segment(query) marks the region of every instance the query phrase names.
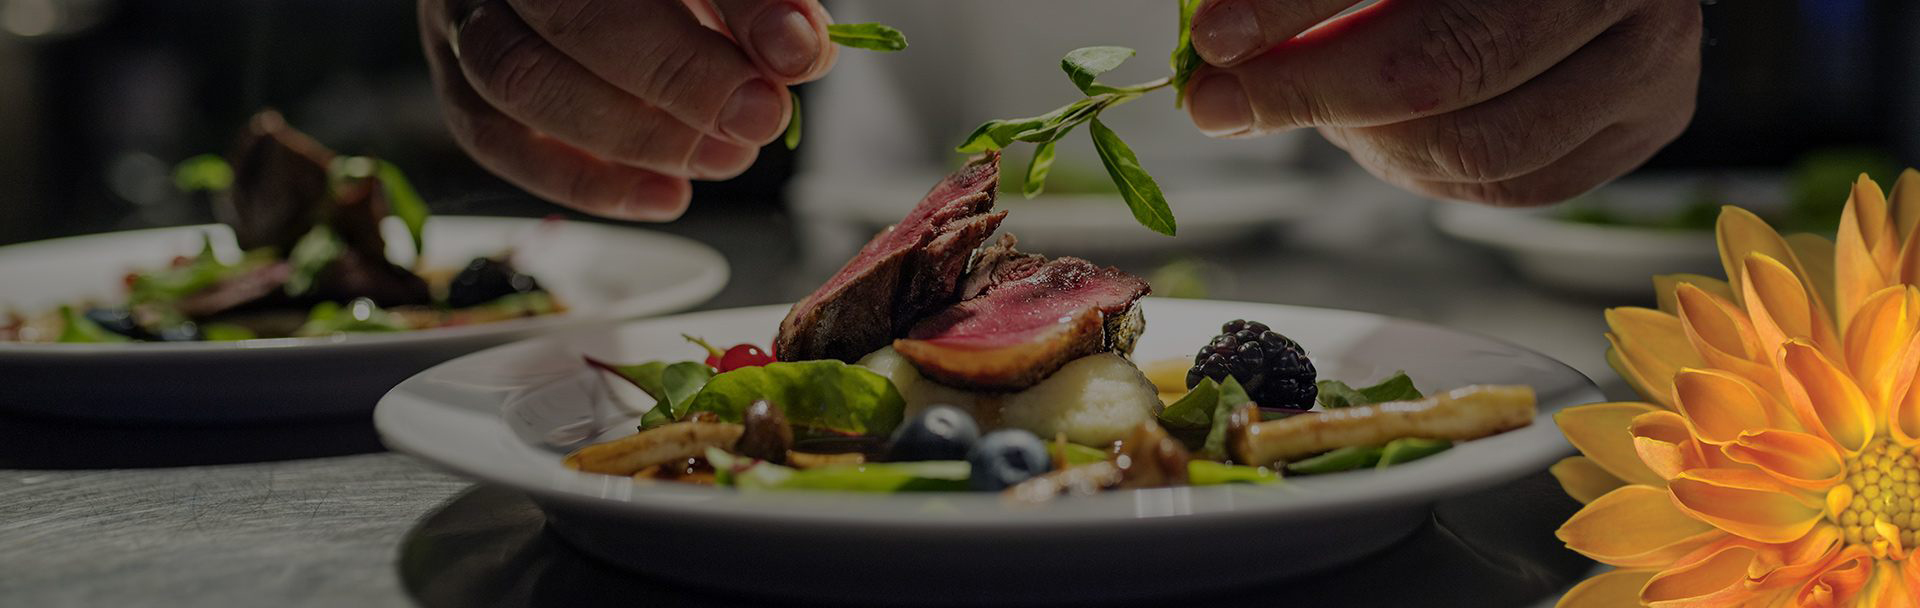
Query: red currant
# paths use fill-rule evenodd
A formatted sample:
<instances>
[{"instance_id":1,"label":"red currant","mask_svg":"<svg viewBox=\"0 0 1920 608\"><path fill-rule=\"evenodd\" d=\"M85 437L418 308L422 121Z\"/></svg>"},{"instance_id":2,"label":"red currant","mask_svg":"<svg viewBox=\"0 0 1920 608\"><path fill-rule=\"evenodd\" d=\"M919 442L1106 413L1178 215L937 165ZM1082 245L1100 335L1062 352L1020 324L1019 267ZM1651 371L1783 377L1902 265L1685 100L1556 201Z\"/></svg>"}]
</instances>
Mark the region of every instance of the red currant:
<instances>
[{"instance_id":1,"label":"red currant","mask_svg":"<svg viewBox=\"0 0 1920 608\"><path fill-rule=\"evenodd\" d=\"M744 367L757 366L762 366L774 361L773 357L758 347L751 344L739 344L728 349L715 365L710 359L709 364L714 366L718 370L723 372Z\"/></svg>"}]
</instances>

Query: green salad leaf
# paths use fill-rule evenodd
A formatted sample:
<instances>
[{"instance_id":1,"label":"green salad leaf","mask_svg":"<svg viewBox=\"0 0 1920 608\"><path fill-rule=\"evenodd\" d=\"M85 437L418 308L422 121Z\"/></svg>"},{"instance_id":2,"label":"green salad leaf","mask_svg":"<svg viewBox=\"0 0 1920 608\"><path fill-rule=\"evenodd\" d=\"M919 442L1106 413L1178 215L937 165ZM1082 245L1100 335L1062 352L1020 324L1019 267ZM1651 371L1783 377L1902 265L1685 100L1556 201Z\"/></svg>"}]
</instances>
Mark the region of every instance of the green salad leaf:
<instances>
[{"instance_id":1,"label":"green salad leaf","mask_svg":"<svg viewBox=\"0 0 1920 608\"><path fill-rule=\"evenodd\" d=\"M694 412L714 412L724 421L739 422L749 404L757 400L766 399L782 406L789 421L800 436L886 435L900 423L904 414L904 399L888 378L863 368L832 360L793 362L776 362L761 366L745 367L714 375L684 411L675 410L681 416Z\"/></svg>"},{"instance_id":2,"label":"green salad leaf","mask_svg":"<svg viewBox=\"0 0 1920 608\"><path fill-rule=\"evenodd\" d=\"M203 340L209 341L238 341L258 338L257 333L246 327L229 323L208 323L199 325Z\"/></svg>"},{"instance_id":3,"label":"green salad leaf","mask_svg":"<svg viewBox=\"0 0 1920 608\"><path fill-rule=\"evenodd\" d=\"M62 329L56 341L62 343L107 343L130 342L130 338L109 331L85 316L77 312L70 306L60 306L59 313L62 323Z\"/></svg>"},{"instance_id":4,"label":"green salad leaf","mask_svg":"<svg viewBox=\"0 0 1920 608\"><path fill-rule=\"evenodd\" d=\"M1227 457L1225 446L1228 417L1233 408L1252 401L1235 377L1229 376L1222 383L1205 377L1182 398L1164 408L1158 416L1159 423L1191 448L1196 450L1196 456L1206 459L1223 460Z\"/></svg>"},{"instance_id":5,"label":"green salad leaf","mask_svg":"<svg viewBox=\"0 0 1920 608\"><path fill-rule=\"evenodd\" d=\"M308 320L294 334L298 336L317 336L341 333L370 333L403 331L410 328L405 321L378 306L367 298L358 298L344 305L330 301L318 303L310 312Z\"/></svg>"},{"instance_id":6,"label":"green salad leaf","mask_svg":"<svg viewBox=\"0 0 1920 608\"><path fill-rule=\"evenodd\" d=\"M1281 482L1280 474L1268 468L1226 464L1207 460L1191 460L1188 464L1188 484L1195 486L1234 484L1272 484Z\"/></svg>"},{"instance_id":7,"label":"green salad leaf","mask_svg":"<svg viewBox=\"0 0 1920 608\"><path fill-rule=\"evenodd\" d=\"M1382 468L1415 460L1439 453L1451 448L1453 444L1451 440L1418 438L1400 438L1387 443L1382 450L1382 454L1377 466Z\"/></svg>"},{"instance_id":8,"label":"green salad leaf","mask_svg":"<svg viewBox=\"0 0 1920 608\"><path fill-rule=\"evenodd\" d=\"M1237 380L1230 375L1220 385L1218 399L1210 421L1210 427L1201 448L1196 454L1202 458L1213 460L1227 460L1226 437L1231 411L1235 408L1252 401Z\"/></svg>"},{"instance_id":9,"label":"green salad leaf","mask_svg":"<svg viewBox=\"0 0 1920 608\"><path fill-rule=\"evenodd\" d=\"M323 224L315 226L295 244L288 256L291 272L284 289L288 295L299 296L308 293L313 287L319 274L346 250L344 242L327 226Z\"/></svg>"},{"instance_id":10,"label":"green salad leaf","mask_svg":"<svg viewBox=\"0 0 1920 608\"><path fill-rule=\"evenodd\" d=\"M1288 472L1299 474L1321 474L1353 470L1372 467L1381 461L1383 450L1382 446L1353 446L1336 449L1304 460L1289 463L1286 468Z\"/></svg>"},{"instance_id":11,"label":"green salad leaf","mask_svg":"<svg viewBox=\"0 0 1920 608\"><path fill-rule=\"evenodd\" d=\"M610 372L632 384L656 400L656 404L641 417L641 428L646 429L672 422L684 416L688 404L715 375L713 369L702 362L692 361L679 362L655 361L630 365L613 364L589 356L584 358L590 366Z\"/></svg>"},{"instance_id":12,"label":"green salad leaf","mask_svg":"<svg viewBox=\"0 0 1920 608\"><path fill-rule=\"evenodd\" d=\"M234 179L234 172L230 164L223 158L215 154L202 154L183 160L175 166L173 177L176 188L184 192L207 191L219 192L231 189Z\"/></svg>"},{"instance_id":13,"label":"green salad leaf","mask_svg":"<svg viewBox=\"0 0 1920 608\"><path fill-rule=\"evenodd\" d=\"M206 289L228 278L274 262L274 254L269 248L250 252L238 264L230 265L221 262L214 253L210 237L204 235L201 251L185 265L173 266L135 274L130 284L128 299L130 305L156 304L168 305L180 299Z\"/></svg>"},{"instance_id":14,"label":"green salad leaf","mask_svg":"<svg viewBox=\"0 0 1920 608\"><path fill-rule=\"evenodd\" d=\"M847 47L887 52L901 51L907 48L908 43L903 33L898 29L879 23L855 23L851 24L831 24L826 27L831 42Z\"/></svg>"},{"instance_id":15,"label":"green salad leaf","mask_svg":"<svg viewBox=\"0 0 1920 608\"><path fill-rule=\"evenodd\" d=\"M1356 389L1345 383L1337 380L1322 380L1317 383L1318 395L1316 399L1321 407L1331 409L1394 401L1418 400L1424 397L1404 371L1400 371L1376 384Z\"/></svg>"},{"instance_id":16,"label":"green salad leaf","mask_svg":"<svg viewBox=\"0 0 1920 608\"><path fill-rule=\"evenodd\" d=\"M1170 430L1190 430L1207 429L1212 425L1213 414L1219 401L1220 385L1211 378L1203 377L1188 393L1162 410L1158 416L1160 424Z\"/></svg>"}]
</instances>

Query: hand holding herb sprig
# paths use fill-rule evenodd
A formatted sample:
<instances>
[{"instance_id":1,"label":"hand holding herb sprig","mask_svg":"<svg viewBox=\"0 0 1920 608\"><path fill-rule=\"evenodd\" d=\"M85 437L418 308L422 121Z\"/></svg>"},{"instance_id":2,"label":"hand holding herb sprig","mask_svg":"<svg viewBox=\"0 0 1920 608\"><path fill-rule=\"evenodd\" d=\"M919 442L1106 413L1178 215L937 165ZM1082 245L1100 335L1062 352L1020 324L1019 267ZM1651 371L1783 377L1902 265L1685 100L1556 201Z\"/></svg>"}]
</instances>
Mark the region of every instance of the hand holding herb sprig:
<instances>
[{"instance_id":1,"label":"hand holding herb sprig","mask_svg":"<svg viewBox=\"0 0 1920 608\"><path fill-rule=\"evenodd\" d=\"M1164 78L1127 86L1112 86L1098 82L1097 77L1114 69L1137 53L1133 49L1115 46L1085 47L1071 51L1061 60L1061 68L1085 97L1040 116L991 120L977 127L956 150L970 154L1003 149L1017 141L1037 144L1027 173L1023 193L1029 199L1041 193L1055 158L1055 143L1079 126L1086 123L1101 162L1139 223L1152 230L1170 236L1176 233L1176 221L1158 183L1142 168L1134 151L1110 128L1097 118L1104 110L1168 87L1176 90L1175 107L1184 101L1182 93L1189 77L1202 63L1193 48L1189 32L1191 20L1200 0L1179 0L1180 35L1170 61L1174 73Z\"/></svg>"},{"instance_id":2,"label":"hand holding herb sprig","mask_svg":"<svg viewBox=\"0 0 1920 608\"><path fill-rule=\"evenodd\" d=\"M877 23L861 23L857 24L833 24L826 27L831 42L847 47L886 52L903 51L908 45L904 34L892 27ZM790 92L791 112L788 126L783 136L783 142L789 150L796 149L801 139L802 120L801 107L798 97Z\"/></svg>"}]
</instances>

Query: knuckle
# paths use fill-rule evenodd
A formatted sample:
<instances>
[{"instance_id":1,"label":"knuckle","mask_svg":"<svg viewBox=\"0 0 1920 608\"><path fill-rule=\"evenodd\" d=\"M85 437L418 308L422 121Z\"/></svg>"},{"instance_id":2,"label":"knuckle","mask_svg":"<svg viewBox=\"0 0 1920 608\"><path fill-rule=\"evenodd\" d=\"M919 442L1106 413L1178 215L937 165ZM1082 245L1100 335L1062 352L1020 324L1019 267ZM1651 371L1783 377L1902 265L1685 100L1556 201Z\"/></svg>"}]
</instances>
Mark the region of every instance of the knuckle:
<instances>
[{"instance_id":1,"label":"knuckle","mask_svg":"<svg viewBox=\"0 0 1920 608\"><path fill-rule=\"evenodd\" d=\"M480 39L481 47L468 56L473 57L473 67L480 77L477 84L501 105L523 111L538 111L560 99L553 78L557 66L544 50L545 43L529 32L521 32L499 37Z\"/></svg>"},{"instance_id":2,"label":"knuckle","mask_svg":"<svg viewBox=\"0 0 1920 608\"><path fill-rule=\"evenodd\" d=\"M537 0L529 1L515 0L512 4L515 10L531 24L552 35L561 36L576 33L590 26L606 9L606 4L600 0Z\"/></svg>"},{"instance_id":3,"label":"knuckle","mask_svg":"<svg viewBox=\"0 0 1920 608\"><path fill-rule=\"evenodd\" d=\"M1506 129L1498 122L1461 118L1453 115L1440 119L1435 137L1428 142L1426 161L1442 179L1472 182L1494 182L1513 176L1515 164L1512 139Z\"/></svg>"},{"instance_id":4,"label":"knuckle","mask_svg":"<svg viewBox=\"0 0 1920 608\"><path fill-rule=\"evenodd\" d=\"M1469 0L1437 2L1427 14L1426 35L1421 46L1422 59L1437 91L1453 94L1455 99L1471 99L1481 97L1495 85L1494 78L1513 62L1518 60L1513 51L1517 46L1515 29L1504 24L1489 10Z\"/></svg>"},{"instance_id":5,"label":"knuckle","mask_svg":"<svg viewBox=\"0 0 1920 608\"><path fill-rule=\"evenodd\" d=\"M663 106L686 107L690 97L695 96L694 92L707 86L712 80L703 77L704 62L699 53L692 45L671 44L657 46L652 53L642 55L655 58L650 64L641 67L639 77L640 97L651 100L659 100Z\"/></svg>"}]
</instances>

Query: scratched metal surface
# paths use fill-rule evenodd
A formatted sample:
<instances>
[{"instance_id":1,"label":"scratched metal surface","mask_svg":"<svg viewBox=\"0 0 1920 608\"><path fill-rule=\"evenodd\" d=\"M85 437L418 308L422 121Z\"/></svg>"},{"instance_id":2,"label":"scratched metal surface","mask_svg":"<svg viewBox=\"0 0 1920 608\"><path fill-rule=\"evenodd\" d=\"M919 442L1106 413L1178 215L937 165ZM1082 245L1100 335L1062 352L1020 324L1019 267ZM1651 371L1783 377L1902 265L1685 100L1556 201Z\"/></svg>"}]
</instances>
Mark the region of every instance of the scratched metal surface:
<instances>
[{"instance_id":1,"label":"scratched metal surface","mask_svg":"<svg viewBox=\"0 0 1920 608\"><path fill-rule=\"evenodd\" d=\"M148 429L17 419L0 414L0 606L520 606L677 605L743 605L755 602L661 585L584 558L543 532L541 518L523 496L502 489L479 488L400 455L382 453L365 419L271 427ZM1330 193L1340 204L1279 238L1197 253L1222 272L1214 297L1356 309L1430 321L1504 338L1560 358L1598 379L1617 397L1625 394L1604 368L1601 308L1625 303L1575 299L1526 287L1482 252L1442 240L1427 229L1425 207L1375 188L1360 194ZM1590 565L1554 542L1550 532L1574 507L1542 474L1441 507L1438 522L1399 547L1350 571L1432 572L1425 580L1501 591L1497 605L1535 605ZM672 229L720 247L735 267L735 281L707 309L770 303L800 296L830 268L794 272L795 243L765 240L793 228L782 218L719 225L675 224ZM1285 595L1344 605L1406 605L1408 592L1437 605L1473 605L1471 592L1454 604L1411 587L1370 585L1370 577L1350 574L1311 586L1289 585ZM1169 260L1165 256L1102 260L1141 273ZM1251 598L1227 596L1209 601L1230 606Z\"/></svg>"}]
</instances>

